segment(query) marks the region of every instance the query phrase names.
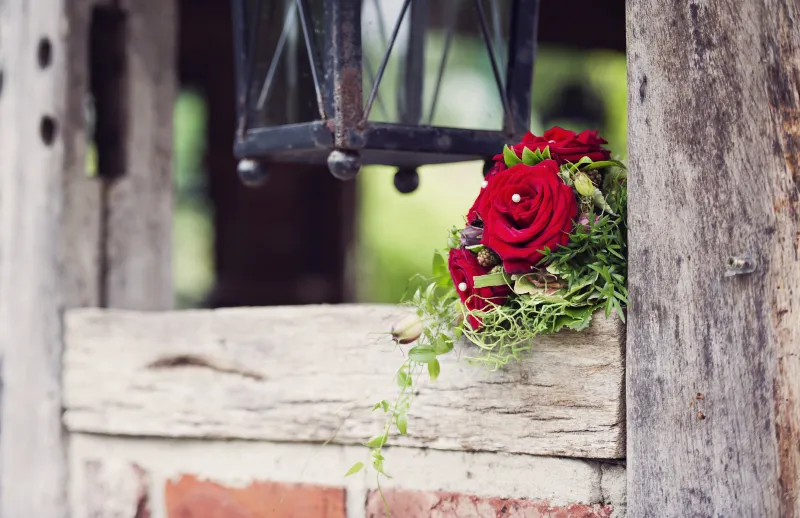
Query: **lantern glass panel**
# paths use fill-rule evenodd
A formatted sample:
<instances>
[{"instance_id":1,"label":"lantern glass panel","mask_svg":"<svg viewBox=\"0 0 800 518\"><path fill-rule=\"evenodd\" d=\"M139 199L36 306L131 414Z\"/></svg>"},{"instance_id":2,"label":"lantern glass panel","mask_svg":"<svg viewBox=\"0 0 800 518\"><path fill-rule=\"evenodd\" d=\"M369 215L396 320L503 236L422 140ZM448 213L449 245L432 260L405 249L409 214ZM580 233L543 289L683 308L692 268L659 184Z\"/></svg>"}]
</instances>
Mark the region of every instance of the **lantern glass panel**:
<instances>
[{"instance_id":1,"label":"lantern glass panel","mask_svg":"<svg viewBox=\"0 0 800 518\"><path fill-rule=\"evenodd\" d=\"M308 11L303 18L300 3L295 0L247 0L245 4L247 10L246 48L253 54L247 58L252 70L245 70L248 90L246 128L268 127L313 121L321 118L315 87L315 75L311 68L320 66L318 43L323 37L323 0L304 0L302 7ZM312 43L311 48L307 48L303 22L308 29L308 40Z\"/></svg>"},{"instance_id":2,"label":"lantern glass panel","mask_svg":"<svg viewBox=\"0 0 800 518\"><path fill-rule=\"evenodd\" d=\"M364 102L369 111L368 120L378 122L489 130L502 130L504 120L504 108L501 92L506 80L511 6L511 0L462 0L438 1L412 0L404 12L404 2L396 0L365 0L362 9L362 27ZM376 83L384 58L385 69L376 90L372 107L368 106L370 93ZM385 54L391 43L391 51L385 60ZM496 77L492 62L492 54L497 72ZM484 28L491 46L487 46Z\"/></svg>"}]
</instances>

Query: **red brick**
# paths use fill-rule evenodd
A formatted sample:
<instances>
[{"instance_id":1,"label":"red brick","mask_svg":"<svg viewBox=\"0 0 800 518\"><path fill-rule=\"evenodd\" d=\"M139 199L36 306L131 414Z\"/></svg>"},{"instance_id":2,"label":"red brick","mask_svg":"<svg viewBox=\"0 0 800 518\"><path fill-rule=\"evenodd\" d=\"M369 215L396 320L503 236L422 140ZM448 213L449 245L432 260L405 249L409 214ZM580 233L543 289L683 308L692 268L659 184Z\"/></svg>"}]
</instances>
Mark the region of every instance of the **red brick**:
<instances>
[{"instance_id":1,"label":"red brick","mask_svg":"<svg viewBox=\"0 0 800 518\"><path fill-rule=\"evenodd\" d=\"M485 498L455 493L414 491L406 490L385 490L384 494L389 507L391 518L609 518L613 509L609 506L598 504L593 505L575 504L560 506L552 506L549 502L542 500ZM385 506L380 494L376 490L368 494L366 510L368 518L385 518Z\"/></svg>"},{"instance_id":2,"label":"red brick","mask_svg":"<svg viewBox=\"0 0 800 518\"><path fill-rule=\"evenodd\" d=\"M228 487L214 482L201 480L191 475L184 475L176 482L168 482L165 489L167 518L342 518L346 518L345 489L299 484L289 484L274 482L254 482L246 487Z\"/></svg>"}]
</instances>

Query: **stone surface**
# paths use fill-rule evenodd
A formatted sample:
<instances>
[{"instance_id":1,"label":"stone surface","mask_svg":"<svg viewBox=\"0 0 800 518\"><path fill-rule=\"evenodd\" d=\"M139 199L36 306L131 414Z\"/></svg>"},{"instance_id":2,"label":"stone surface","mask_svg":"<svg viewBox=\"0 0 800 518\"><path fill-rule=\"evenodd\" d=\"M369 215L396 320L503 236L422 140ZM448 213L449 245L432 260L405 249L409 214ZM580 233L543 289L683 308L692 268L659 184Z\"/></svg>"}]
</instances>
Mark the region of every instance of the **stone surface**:
<instances>
[{"instance_id":1,"label":"stone surface","mask_svg":"<svg viewBox=\"0 0 800 518\"><path fill-rule=\"evenodd\" d=\"M244 487L232 487L200 479L192 475L184 475L177 480L167 482L165 489L166 518L265 518L269 517L294 518L346 518L345 492L343 488L273 482L254 482Z\"/></svg>"},{"instance_id":2,"label":"stone surface","mask_svg":"<svg viewBox=\"0 0 800 518\"><path fill-rule=\"evenodd\" d=\"M384 490L385 502L378 491L372 491L368 494L366 506L366 518L382 518L386 516L385 504L388 504L391 518L609 518L613 515L611 506L599 504L590 505L576 504L553 506L547 501L541 500L486 498L456 493L396 490Z\"/></svg>"}]
</instances>

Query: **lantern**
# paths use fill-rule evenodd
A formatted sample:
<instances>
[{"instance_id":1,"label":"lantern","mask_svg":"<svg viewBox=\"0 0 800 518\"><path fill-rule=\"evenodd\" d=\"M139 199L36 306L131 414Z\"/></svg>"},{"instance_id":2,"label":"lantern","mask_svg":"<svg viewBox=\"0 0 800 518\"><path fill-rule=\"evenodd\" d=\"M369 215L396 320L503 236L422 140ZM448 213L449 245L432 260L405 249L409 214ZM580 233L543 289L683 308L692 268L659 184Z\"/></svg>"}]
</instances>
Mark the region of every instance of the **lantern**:
<instances>
[{"instance_id":1,"label":"lantern","mask_svg":"<svg viewBox=\"0 0 800 518\"><path fill-rule=\"evenodd\" d=\"M270 164L325 164L337 179L353 179L363 165L378 164L398 167L394 183L401 192L412 192L418 184L417 166L491 158L507 143L520 138L529 127L531 93L539 0L233 0L237 87L237 126L234 148L243 182L254 185L265 179ZM497 100L482 107L491 114L487 121L461 116L463 111L477 111L475 89ZM463 52L457 41L468 41L470 53ZM450 116L442 115L443 105L449 103ZM461 75L447 76L455 66ZM474 38L458 40L468 33Z\"/></svg>"}]
</instances>

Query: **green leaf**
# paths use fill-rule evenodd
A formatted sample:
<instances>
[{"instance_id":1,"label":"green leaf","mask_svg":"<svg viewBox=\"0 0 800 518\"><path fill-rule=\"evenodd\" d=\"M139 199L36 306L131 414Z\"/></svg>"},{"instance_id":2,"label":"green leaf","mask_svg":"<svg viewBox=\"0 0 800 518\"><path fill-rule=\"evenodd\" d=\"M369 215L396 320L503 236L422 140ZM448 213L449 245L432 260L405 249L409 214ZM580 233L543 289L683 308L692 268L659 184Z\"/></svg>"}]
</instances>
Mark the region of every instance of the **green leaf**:
<instances>
[{"instance_id":1,"label":"green leaf","mask_svg":"<svg viewBox=\"0 0 800 518\"><path fill-rule=\"evenodd\" d=\"M614 168L609 172L604 175L603 187L605 191L610 191L617 188L623 184L627 181L627 170L623 168Z\"/></svg>"},{"instance_id":2,"label":"green leaf","mask_svg":"<svg viewBox=\"0 0 800 518\"><path fill-rule=\"evenodd\" d=\"M435 355L440 355L449 353L454 347L452 339L445 335L441 334L435 338L435 340L433 343Z\"/></svg>"},{"instance_id":3,"label":"green leaf","mask_svg":"<svg viewBox=\"0 0 800 518\"><path fill-rule=\"evenodd\" d=\"M383 461L386 459L381 455L380 450L372 450L371 455L373 462L373 466L376 471L377 472L391 479L384 471Z\"/></svg>"},{"instance_id":4,"label":"green leaf","mask_svg":"<svg viewBox=\"0 0 800 518\"><path fill-rule=\"evenodd\" d=\"M490 274L479 276L475 276L473 279L474 288L481 288L486 287L508 285L508 280L505 274L501 273L490 273Z\"/></svg>"},{"instance_id":5,"label":"green leaf","mask_svg":"<svg viewBox=\"0 0 800 518\"><path fill-rule=\"evenodd\" d=\"M397 383L400 388L406 388L412 386L412 379L409 373L404 370L400 370L397 374Z\"/></svg>"},{"instance_id":6,"label":"green leaf","mask_svg":"<svg viewBox=\"0 0 800 518\"><path fill-rule=\"evenodd\" d=\"M382 408L384 412L388 412L389 410L390 405L388 401L387 400L383 400L375 404L372 410L373 412L379 408Z\"/></svg>"},{"instance_id":7,"label":"green leaf","mask_svg":"<svg viewBox=\"0 0 800 518\"><path fill-rule=\"evenodd\" d=\"M535 165L543 160L541 154L533 151L527 147L523 149L522 156L522 163L531 166Z\"/></svg>"},{"instance_id":8,"label":"green leaf","mask_svg":"<svg viewBox=\"0 0 800 518\"><path fill-rule=\"evenodd\" d=\"M608 204L605 199L600 189L595 189L592 198L595 205L602 210L611 214L615 215L613 210Z\"/></svg>"},{"instance_id":9,"label":"green leaf","mask_svg":"<svg viewBox=\"0 0 800 518\"><path fill-rule=\"evenodd\" d=\"M380 448L386 443L388 439L386 435L380 435L382 436L377 436L373 438L364 445L371 448Z\"/></svg>"},{"instance_id":10,"label":"green leaf","mask_svg":"<svg viewBox=\"0 0 800 518\"><path fill-rule=\"evenodd\" d=\"M507 145L504 148L503 153L504 161L507 167L511 167L520 163L522 163L522 161L516 154L512 148Z\"/></svg>"},{"instance_id":11,"label":"green leaf","mask_svg":"<svg viewBox=\"0 0 800 518\"><path fill-rule=\"evenodd\" d=\"M407 435L407 414L404 412L397 415L396 420L396 425L399 431L403 435Z\"/></svg>"},{"instance_id":12,"label":"green leaf","mask_svg":"<svg viewBox=\"0 0 800 518\"><path fill-rule=\"evenodd\" d=\"M432 267L432 272L434 276L441 276L447 272L447 264L443 254L439 251L435 251L433 258Z\"/></svg>"},{"instance_id":13,"label":"green leaf","mask_svg":"<svg viewBox=\"0 0 800 518\"><path fill-rule=\"evenodd\" d=\"M434 254L432 264L432 273L435 280L435 284L440 287L447 287L451 285L451 278L447 264L448 260L447 252L443 251L436 251Z\"/></svg>"},{"instance_id":14,"label":"green leaf","mask_svg":"<svg viewBox=\"0 0 800 518\"><path fill-rule=\"evenodd\" d=\"M619 167L625 169L625 165L619 161L611 160L593 162L592 163L590 159L590 163L582 170L587 171L608 167ZM583 158L588 158L587 156Z\"/></svg>"},{"instance_id":15,"label":"green leaf","mask_svg":"<svg viewBox=\"0 0 800 518\"><path fill-rule=\"evenodd\" d=\"M428 346L417 346L409 350L408 354L408 358L413 361L420 363L429 363L435 360L436 356L436 352L432 347Z\"/></svg>"},{"instance_id":16,"label":"green leaf","mask_svg":"<svg viewBox=\"0 0 800 518\"><path fill-rule=\"evenodd\" d=\"M345 475L345 477L355 474L362 470L364 466L363 462L357 462L349 469Z\"/></svg>"},{"instance_id":17,"label":"green leaf","mask_svg":"<svg viewBox=\"0 0 800 518\"><path fill-rule=\"evenodd\" d=\"M522 276L516 279L513 289L514 293L521 295L524 294L531 294L536 292L540 290L540 288L536 287L532 282L527 276Z\"/></svg>"},{"instance_id":18,"label":"green leaf","mask_svg":"<svg viewBox=\"0 0 800 518\"><path fill-rule=\"evenodd\" d=\"M439 360L435 359L428 363L427 366L431 381L435 381L437 379L440 373L440 365Z\"/></svg>"}]
</instances>

